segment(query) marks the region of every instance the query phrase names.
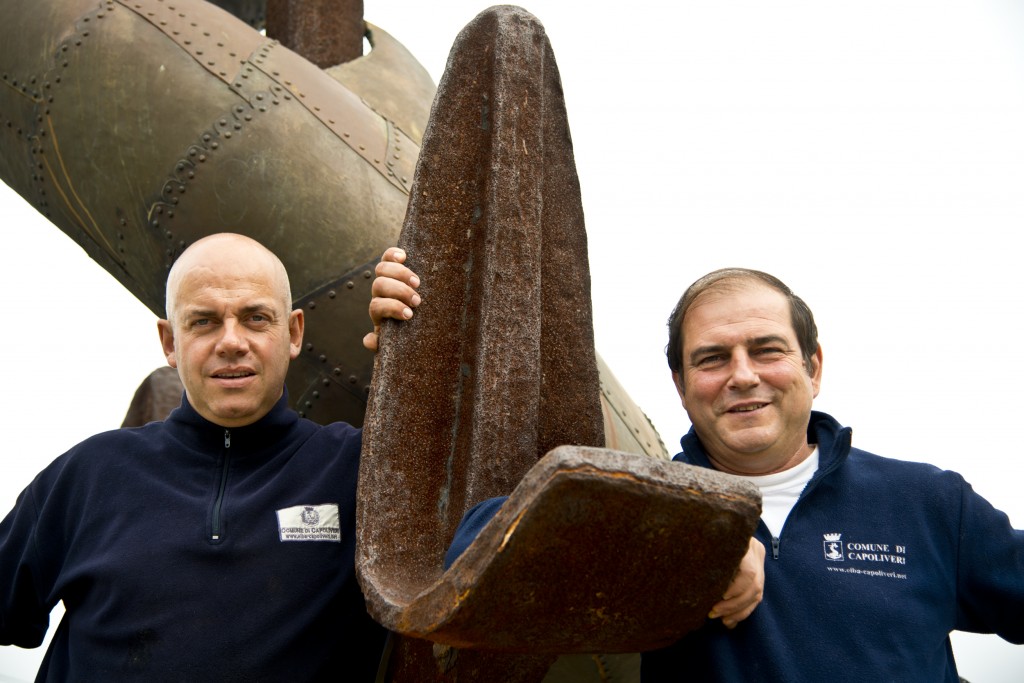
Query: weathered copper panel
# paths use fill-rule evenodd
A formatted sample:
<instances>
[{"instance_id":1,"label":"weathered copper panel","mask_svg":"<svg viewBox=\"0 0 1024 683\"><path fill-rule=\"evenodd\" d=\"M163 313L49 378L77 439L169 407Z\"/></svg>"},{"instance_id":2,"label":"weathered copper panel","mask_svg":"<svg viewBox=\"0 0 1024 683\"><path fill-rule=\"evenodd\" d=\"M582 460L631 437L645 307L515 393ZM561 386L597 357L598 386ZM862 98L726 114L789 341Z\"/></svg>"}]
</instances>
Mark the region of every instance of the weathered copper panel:
<instances>
[{"instance_id":1,"label":"weathered copper panel","mask_svg":"<svg viewBox=\"0 0 1024 683\"><path fill-rule=\"evenodd\" d=\"M599 354L597 358L600 380L601 402L604 415L605 433L605 447L615 450L646 455L665 460L671 459L660 436L647 416L632 400Z\"/></svg>"},{"instance_id":2,"label":"weathered copper panel","mask_svg":"<svg viewBox=\"0 0 1024 683\"><path fill-rule=\"evenodd\" d=\"M366 37L372 48L372 52L364 57L331 67L324 72L356 93L376 111L389 112L389 120L394 120L398 128L410 136L417 144L422 139L435 89L432 81L423 68L405 48L387 33L371 24L366 22Z\"/></svg>"},{"instance_id":3,"label":"weathered copper panel","mask_svg":"<svg viewBox=\"0 0 1024 683\"><path fill-rule=\"evenodd\" d=\"M418 133L424 124L433 86L421 67L385 33L371 26L377 40L361 71L350 73L345 85L221 9L200 0L14 0L0 29L0 177L57 225L157 314L163 315L164 280L170 264L188 243L213 232L228 230L249 234L280 255L290 273L294 298L305 306L335 286L336 304L346 300L345 317L315 316L306 336L316 349L294 365L288 379L292 403L321 423L341 419L361 424L373 355L361 348L372 264L397 239L418 152ZM373 65L386 65L388 82L380 83ZM360 96L361 82L372 83L370 98ZM413 107L408 83L423 101ZM408 111L387 111L394 104L409 106Z\"/></svg>"}]
</instances>

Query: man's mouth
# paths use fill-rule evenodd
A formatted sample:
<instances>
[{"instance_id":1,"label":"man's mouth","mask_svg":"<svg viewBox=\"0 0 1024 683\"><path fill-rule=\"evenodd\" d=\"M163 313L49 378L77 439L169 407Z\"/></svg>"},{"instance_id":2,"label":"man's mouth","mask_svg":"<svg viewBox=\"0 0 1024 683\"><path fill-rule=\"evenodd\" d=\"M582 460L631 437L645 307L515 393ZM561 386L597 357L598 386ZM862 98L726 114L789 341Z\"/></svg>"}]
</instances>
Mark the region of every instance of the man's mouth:
<instances>
[{"instance_id":1,"label":"man's mouth","mask_svg":"<svg viewBox=\"0 0 1024 683\"><path fill-rule=\"evenodd\" d=\"M730 412L736 413L751 412L762 408L766 406L766 403L760 403L754 404L741 406L730 409L729 413Z\"/></svg>"},{"instance_id":2,"label":"man's mouth","mask_svg":"<svg viewBox=\"0 0 1024 683\"><path fill-rule=\"evenodd\" d=\"M220 372L213 374L213 377L219 379L234 379L252 376L254 373L250 371L234 371L232 372Z\"/></svg>"}]
</instances>

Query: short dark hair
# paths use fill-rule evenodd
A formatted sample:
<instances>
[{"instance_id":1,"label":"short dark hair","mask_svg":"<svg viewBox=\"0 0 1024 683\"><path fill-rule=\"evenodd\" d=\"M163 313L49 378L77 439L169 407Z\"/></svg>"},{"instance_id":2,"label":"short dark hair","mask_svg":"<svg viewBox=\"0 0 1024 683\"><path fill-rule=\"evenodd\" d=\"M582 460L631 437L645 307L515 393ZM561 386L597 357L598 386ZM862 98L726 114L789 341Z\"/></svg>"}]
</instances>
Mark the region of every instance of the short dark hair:
<instances>
[{"instance_id":1,"label":"short dark hair","mask_svg":"<svg viewBox=\"0 0 1024 683\"><path fill-rule=\"evenodd\" d=\"M813 358L818 348L817 329L812 312L806 303L784 283L776 277L764 272L745 268L725 268L710 272L697 280L686 290L676 305L668 321L669 337L666 353L668 364L674 373L681 373L683 342L682 327L684 316L699 296L708 291L724 284L741 284L747 282L761 283L782 294L789 301L792 327L796 335L807 371L810 373L813 366Z\"/></svg>"}]
</instances>

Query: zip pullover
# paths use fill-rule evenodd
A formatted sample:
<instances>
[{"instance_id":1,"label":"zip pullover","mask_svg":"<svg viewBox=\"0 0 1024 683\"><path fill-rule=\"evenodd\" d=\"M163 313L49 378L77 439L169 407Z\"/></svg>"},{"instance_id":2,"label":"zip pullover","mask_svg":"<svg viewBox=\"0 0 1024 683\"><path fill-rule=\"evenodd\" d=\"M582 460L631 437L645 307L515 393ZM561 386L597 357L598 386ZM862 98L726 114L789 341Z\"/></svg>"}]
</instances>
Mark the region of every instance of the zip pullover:
<instances>
[{"instance_id":1,"label":"zip pullover","mask_svg":"<svg viewBox=\"0 0 1024 683\"><path fill-rule=\"evenodd\" d=\"M925 464L888 459L851 447L851 431L823 413L813 412L808 439L820 448L820 466L793 508L780 534L774 538L762 521L755 535L767 548L764 600L749 618L730 631L714 620L667 649L643 654L643 683L674 681L840 682L844 681L955 682L959 681L949 638L951 630L998 634L1012 643L1024 643L1024 531L1012 529L1007 516L980 497L960 475ZM708 468L712 465L693 429L682 440L683 451L674 460Z\"/></svg>"},{"instance_id":2,"label":"zip pullover","mask_svg":"<svg viewBox=\"0 0 1024 683\"><path fill-rule=\"evenodd\" d=\"M385 632L369 618L354 573L355 511L361 431L346 424L318 425L289 410L285 394L268 415L253 425L229 430L206 421L184 400L166 421L104 433L88 439L54 461L21 494L12 512L0 524L0 643L36 648L44 638L51 608L63 599L66 611L41 666L37 681L262 681L373 680Z\"/></svg>"}]
</instances>

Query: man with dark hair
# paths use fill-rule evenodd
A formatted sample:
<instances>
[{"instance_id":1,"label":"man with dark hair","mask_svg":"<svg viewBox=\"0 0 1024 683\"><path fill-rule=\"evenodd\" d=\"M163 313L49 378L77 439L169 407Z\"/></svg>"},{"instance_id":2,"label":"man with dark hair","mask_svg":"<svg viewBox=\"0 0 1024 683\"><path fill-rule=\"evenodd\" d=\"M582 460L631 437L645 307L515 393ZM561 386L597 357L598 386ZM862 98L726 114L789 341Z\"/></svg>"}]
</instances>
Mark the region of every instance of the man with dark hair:
<instances>
[{"instance_id":1,"label":"man with dark hair","mask_svg":"<svg viewBox=\"0 0 1024 683\"><path fill-rule=\"evenodd\" d=\"M669 321L668 361L677 390L692 425L675 460L740 475L758 486L764 499L758 538L772 549L766 564L766 598L752 616L729 633L711 623L668 648L643 656L644 683L679 680L681 671L693 681L958 681L949 635L952 630L997 633L1013 643L1024 643L1024 532L1011 528L1008 518L975 493L959 475L927 465L879 457L851 446L851 430L811 408L822 378L822 353L811 309L777 278L759 271L733 268L715 271L699 279L684 294Z\"/></svg>"},{"instance_id":2,"label":"man with dark hair","mask_svg":"<svg viewBox=\"0 0 1024 683\"><path fill-rule=\"evenodd\" d=\"M686 313L700 294L719 284L724 287L727 281L740 282L746 279L760 282L784 295L788 301L794 330L800 345L804 360L810 368L817 348L817 329L811 310L803 300L797 296L779 279L767 273L754 270L734 268L726 268L711 272L698 280L688 288L675 307L668 321L669 340L666 353L671 372L676 373L680 371L682 355L682 320Z\"/></svg>"}]
</instances>

